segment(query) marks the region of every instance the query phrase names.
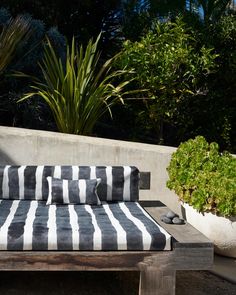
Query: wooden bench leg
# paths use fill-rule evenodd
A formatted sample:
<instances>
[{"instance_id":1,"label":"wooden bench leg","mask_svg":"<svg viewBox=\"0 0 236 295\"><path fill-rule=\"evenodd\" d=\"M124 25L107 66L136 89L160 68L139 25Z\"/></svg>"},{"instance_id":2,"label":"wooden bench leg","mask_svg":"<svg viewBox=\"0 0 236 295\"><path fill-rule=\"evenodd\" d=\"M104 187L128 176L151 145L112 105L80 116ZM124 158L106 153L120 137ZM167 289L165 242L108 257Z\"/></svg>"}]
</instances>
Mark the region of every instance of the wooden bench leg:
<instances>
[{"instance_id":1,"label":"wooden bench leg","mask_svg":"<svg viewBox=\"0 0 236 295\"><path fill-rule=\"evenodd\" d=\"M167 266L168 267L162 266L159 267L155 266L142 265L140 273L139 295L174 295L175 293L175 283L176 271Z\"/></svg>"}]
</instances>

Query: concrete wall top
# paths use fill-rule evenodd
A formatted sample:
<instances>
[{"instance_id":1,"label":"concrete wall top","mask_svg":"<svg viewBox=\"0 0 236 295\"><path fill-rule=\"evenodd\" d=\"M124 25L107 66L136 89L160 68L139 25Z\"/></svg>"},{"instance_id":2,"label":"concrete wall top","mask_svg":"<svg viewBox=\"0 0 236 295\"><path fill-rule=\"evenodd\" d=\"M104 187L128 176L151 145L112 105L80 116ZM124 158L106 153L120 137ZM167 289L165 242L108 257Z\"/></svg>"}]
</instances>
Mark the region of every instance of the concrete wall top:
<instances>
[{"instance_id":1,"label":"concrete wall top","mask_svg":"<svg viewBox=\"0 0 236 295\"><path fill-rule=\"evenodd\" d=\"M0 164L31 165L111 165L133 165L138 167L140 171L151 171L151 190L147 191L141 191L141 199L159 199L165 203L174 210L178 206L176 196L166 188L166 181L168 177L166 170L172 154L176 149L172 147L161 146L124 141L113 140L107 139L50 132L0 126Z\"/></svg>"}]
</instances>

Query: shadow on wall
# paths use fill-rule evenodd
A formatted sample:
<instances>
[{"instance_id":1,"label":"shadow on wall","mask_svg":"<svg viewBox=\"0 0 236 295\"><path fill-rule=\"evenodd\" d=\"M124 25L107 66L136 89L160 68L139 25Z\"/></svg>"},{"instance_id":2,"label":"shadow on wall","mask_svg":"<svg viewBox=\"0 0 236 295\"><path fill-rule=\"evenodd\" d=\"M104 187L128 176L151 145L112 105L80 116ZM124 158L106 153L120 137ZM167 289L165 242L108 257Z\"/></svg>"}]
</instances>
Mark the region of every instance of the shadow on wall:
<instances>
[{"instance_id":1,"label":"shadow on wall","mask_svg":"<svg viewBox=\"0 0 236 295\"><path fill-rule=\"evenodd\" d=\"M12 165L16 164L7 154L0 149L0 165Z\"/></svg>"}]
</instances>

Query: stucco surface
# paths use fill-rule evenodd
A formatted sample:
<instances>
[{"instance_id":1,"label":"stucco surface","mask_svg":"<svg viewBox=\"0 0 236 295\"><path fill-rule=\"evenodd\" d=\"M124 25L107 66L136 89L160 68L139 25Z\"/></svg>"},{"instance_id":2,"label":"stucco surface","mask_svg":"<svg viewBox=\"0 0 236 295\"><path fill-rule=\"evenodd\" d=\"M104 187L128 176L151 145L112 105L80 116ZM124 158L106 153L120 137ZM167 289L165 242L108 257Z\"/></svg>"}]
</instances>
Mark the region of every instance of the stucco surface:
<instances>
[{"instance_id":1,"label":"stucco surface","mask_svg":"<svg viewBox=\"0 0 236 295\"><path fill-rule=\"evenodd\" d=\"M172 154L176 148L163 146L138 143L105 139L101 138L73 135L58 133L8 127L0 127L0 164L44 165L72 165L133 165L138 167L142 171L151 171L151 189L146 191L141 191L140 198L143 200L160 200L173 210L180 214L180 207L177 196L166 188L166 181L168 177L166 170Z\"/></svg>"}]
</instances>

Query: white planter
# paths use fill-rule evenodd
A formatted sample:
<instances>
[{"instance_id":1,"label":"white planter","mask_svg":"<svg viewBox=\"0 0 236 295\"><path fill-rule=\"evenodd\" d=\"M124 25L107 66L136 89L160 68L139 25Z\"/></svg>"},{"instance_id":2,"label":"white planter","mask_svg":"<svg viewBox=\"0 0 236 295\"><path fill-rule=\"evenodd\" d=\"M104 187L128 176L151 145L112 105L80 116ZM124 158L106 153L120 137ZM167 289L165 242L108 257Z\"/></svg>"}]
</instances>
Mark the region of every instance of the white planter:
<instances>
[{"instance_id":1,"label":"white planter","mask_svg":"<svg viewBox=\"0 0 236 295\"><path fill-rule=\"evenodd\" d=\"M184 212L187 221L193 226L201 232L213 242L215 246L215 252L218 254L230 257L236 258L236 217L230 219L222 217L217 216L211 213L205 213L203 214L198 212L190 206L185 203L181 205L185 208Z\"/></svg>"}]
</instances>

